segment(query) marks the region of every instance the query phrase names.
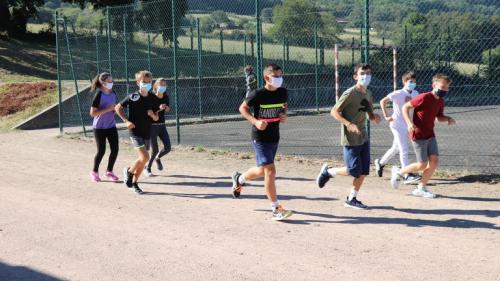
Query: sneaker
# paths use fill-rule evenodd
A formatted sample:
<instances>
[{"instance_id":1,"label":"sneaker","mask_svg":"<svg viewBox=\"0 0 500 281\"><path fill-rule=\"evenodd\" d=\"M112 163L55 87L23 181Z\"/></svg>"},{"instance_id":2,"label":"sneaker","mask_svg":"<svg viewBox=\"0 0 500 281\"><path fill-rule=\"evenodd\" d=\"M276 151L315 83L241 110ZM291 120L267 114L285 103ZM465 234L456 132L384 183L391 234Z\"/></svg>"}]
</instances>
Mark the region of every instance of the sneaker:
<instances>
[{"instance_id":1,"label":"sneaker","mask_svg":"<svg viewBox=\"0 0 500 281\"><path fill-rule=\"evenodd\" d=\"M428 198L436 198L436 195L430 191L425 188L426 187L421 188L417 187L418 188L414 189L412 193L414 196Z\"/></svg>"},{"instance_id":2,"label":"sneaker","mask_svg":"<svg viewBox=\"0 0 500 281\"><path fill-rule=\"evenodd\" d=\"M138 183L133 183L133 191L138 194L143 194L143 193L142 189L138 186Z\"/></svg>"},{"instance_id":3,"label":"sneaker","mask_svg":"<svg viewBox=\"0 0 500 281\"><path fill-rule=\"evenodd\" d=\"M161 171L163 170L163 166L161 160L158 158L156 158L155 163L156 161L157 168L160 172Z\"/></svg>"},{"instance_id":4,"label":"sneaker","mask_svg":"<svg viewBox=\"0 0 500 281\"><path fill-rule=\"evenodd\" d=\"M111 181L115 182L119 180L119 178L111 171L107 171L106 173L106 177L110 179Z\"/></svg>"},{"instance_id":5,"label":"sneaker","mask_svg":"<svg viewBox=\"0 0 500 281\"><path fill-rule=\"evenodd\" d=\"M97 172L91 171L90 174L92 181L96 182L100 182L101 180L99 174Z\"/></svg>"},{"instance_id":6,"label":"sneaker","mask_svg":"<svg viewBox=\"0 0 500 281\"><path fill-rule=\"evenodd\" d=\"M318 175L317 180L317 184L319 188L323 188L332 176L328 173L328 169L330 168L326 162L325 164L323 164Z\"/></svg>"},{"instance_id":7,"label":"sneaker","mask_svg":"<svg viewBox=\"0 0 500 281\"><path fill-rule=\"evenodd\" d=\"M392 168L391 179L391 184L393 188L397 189L399 186L400 182L402 178L402 177L400 174L400 170L397 166L393 166Z\"/></svg>"},{"instance_id":8,"label":"sneaker","mask_svg":"<svg viewBox=\"0 0 500 281\"><path fill-rule=\"evenodd\" d=\"M133 174L129 172L129 168L124 168L123 173L124 179L123 181L125 185L129 188L131 188L133 185L132 180L133 182Z\"/></svg>"},{"instance_id":9,"label":"sneaker","mask_svg":"<svg viewBox=\"0 0 500 281\"><path fill-rule=\"evenodd\" d=\"M404 179L404 184L411 184L416 183L421 180L421 176L417 174L409 173Z\"/></svg>"},{"instance_id":10,"label":"sneaker","mask_svg":"<svg viewBox=\"0 0 500 281\"><path fill-rule=\"evenodd\" d=\"M241 192L243 185L241 185L238 181L239 178L242 174L238 172L234 172L232 176L232 197L236 199L240 197Z\"/></svg>"},{"instance_id":11,"label":"sneaker","mask_svg":"<svg viewBox=\"0 0 500 281\"><path fill-rule=\"evenodd\" d=\"M357 209L365 209L368 207L365 205L360 201L358 201L356 197L353 197L352 200L349 201L347 196L347 199L344 204L345 208L346 207Z\"/></svg>"},{"instance_id":12,"label":"sneaker","mask_svg":"<svg viewBox=\"0 0 500 281\"><path fill-rule=\"evenodd\" d=\"M380 163L380 159L375 159L374 164L375 164L376 172L378 176L378 177L382 177L383 175L383 170L385 166L386 165L381 165Z\"/></svg>"},{"instance_id":13,"label":"sneaker","mask_svg":"<svg viewBox=\"0 0 500 281\"><path fill-rule=\"evenodd\" d=\"M279 208L274 209L272 215L272 220L277 221L285 220L291 216L292 216L293 212L289 210L285 210L281 205L277 207Z\"/></svg>"},{"instance_id":14,"label":"sneaker","mask_svg":"<svg viewBox=\"0 0 500 281\"><path fill-rule=\"evenodd\" d=\"M144 175L147 177L152 177L153 175L151 171L151 168L147 168L147 166L143 171Z\"/></svg>"}]
</instances>

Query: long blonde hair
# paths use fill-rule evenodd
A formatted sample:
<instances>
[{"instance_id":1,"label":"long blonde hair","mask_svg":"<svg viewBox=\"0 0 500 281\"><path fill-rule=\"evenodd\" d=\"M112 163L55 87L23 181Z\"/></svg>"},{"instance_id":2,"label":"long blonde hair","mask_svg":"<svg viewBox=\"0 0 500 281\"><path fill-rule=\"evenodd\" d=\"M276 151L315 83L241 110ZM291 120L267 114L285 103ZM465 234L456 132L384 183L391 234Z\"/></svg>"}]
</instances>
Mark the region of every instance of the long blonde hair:
<instances>
[{"instance_id":1,"label":"long blonde hair","mask_svg":"<svg viewBox=\"0 0 500 281\"><path fill-rule=\"evenodd\" d=\"M168 88L167 79L165 78L158 78L155 82L153 86L153 92L156 92L157 88L161 82L165 82L165 85L166 83ZM166 95L167 93L166 92L162 93L162 94Z\"/></svg>"}]
</instances>

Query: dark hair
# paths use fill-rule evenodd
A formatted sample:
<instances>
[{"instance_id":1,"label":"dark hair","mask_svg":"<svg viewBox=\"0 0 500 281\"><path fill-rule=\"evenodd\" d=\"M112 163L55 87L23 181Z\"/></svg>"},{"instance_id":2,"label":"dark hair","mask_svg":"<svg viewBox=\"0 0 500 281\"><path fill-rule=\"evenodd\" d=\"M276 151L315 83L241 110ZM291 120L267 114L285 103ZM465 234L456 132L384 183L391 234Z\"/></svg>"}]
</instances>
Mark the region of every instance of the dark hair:
<instances>
[{"instance_id":1,"label":"dark hair","mask_svg":"<svg viewBox=\"0 0 500 281\"><path fill-rule=\"evenodd\" d=\"M359 69L366 70L370 70L372 69L370 65L365 63L361 63L357 64L354 68L354 74L358 74L357 73Z\"/></svg>"},{"instance_id":2,"label":"dark hair","mask_svg":"<svg viewBox=\"0 0 500 281\"><path fill-rule=\"evenodd\" d=\"M412 79L416 79L416 75L415 72L411 71L407 71L409 72L404 73L402 77L402 81L405 82Z\"/></svg>"},{"instance_id":3,"label":"dark hair","mask_svg":"<svg viewBox=\"0 0 500 281\"><path fill-rule=\"evenodd\" d=\"M282 70L282 68L276 64L272 63L271 64L267 64L264 68L263 73L265 75L267 75L273 72L280 70Z\"/></svg>"},{"instance_id":4,"label":"dark hair","mask_svg":"<svg viewBox=\"0 0 500 281\"><path fill-rule=\"evenodd\" d=\"M111 77L111 74L106 72L103 72L103 73L96 75L91 84L91 91L93 92L102 87L102 82L106 80L110 77Z\"/></svg>"}]
</instances>

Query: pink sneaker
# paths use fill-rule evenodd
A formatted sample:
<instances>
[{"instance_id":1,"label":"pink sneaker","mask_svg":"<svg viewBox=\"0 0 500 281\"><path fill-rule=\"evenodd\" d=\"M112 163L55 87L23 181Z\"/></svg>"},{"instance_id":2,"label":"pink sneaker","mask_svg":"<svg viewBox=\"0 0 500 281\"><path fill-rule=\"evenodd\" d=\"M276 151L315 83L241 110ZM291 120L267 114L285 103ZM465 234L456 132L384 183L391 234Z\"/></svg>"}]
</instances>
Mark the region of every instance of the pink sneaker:
<instances>
[{"instance_id":1,"label":"pink sneaker","mask_svg":"<svg viewBox=\"0 0 500 281\"><path fill-rule=\"evenodd\" d=\"M115 182L119 180L119 178L111 171L107 171L106 173L106 177L108 177L111 181Z\"/></svg>"},{"instance_id":2,"label":"pink sneaker","mask_svg":"<svg viewBox=\"0 0 500 281\"><path fill-rule=\"evenodd\" d=\"M94 182L100 182L101 180L98 173L94 172L93 170L90 174L91 177Z\"/></svg>"}]
</instances>

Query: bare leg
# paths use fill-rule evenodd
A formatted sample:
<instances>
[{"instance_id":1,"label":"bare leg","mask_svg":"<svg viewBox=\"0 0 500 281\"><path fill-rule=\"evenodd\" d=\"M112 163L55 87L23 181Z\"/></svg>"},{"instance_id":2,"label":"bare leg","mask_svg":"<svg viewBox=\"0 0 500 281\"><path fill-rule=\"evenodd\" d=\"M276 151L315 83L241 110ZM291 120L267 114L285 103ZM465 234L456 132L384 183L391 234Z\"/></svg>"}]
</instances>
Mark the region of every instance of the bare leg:
<instances>
[{"instance_id":1,"label":"bare leg","mask_svg":"<svg viewBox=\"0 0 500 281\"><path fill-rule=\"evenodd\" d=\"M364 175L359 176L358 178L354 178L353 181L353 185L354 189L358 192L360 190L362 183L363 183L366 176Z\"/></svg>"},{"instance_id":2,"label":"bare leg","mask_svg":"<svg viewBox=\"0 0 500 281\"><path fill-rule=\"evenodd\" d=\"M263 167L264 173L264 187L265 185L266 194L268 198L271 202L272 203L277 201L277 195L275 183L276 177L276 171L275 166L274 164L270 164Z\"/></svg>"},{"instance_id":3,"label":"bare leg","mask_svg":"<svg viewBox=\"0 0 500 281\"><path fill-rule=\"evenodd\" d=\"M417 162L409 165L400 170L400 174L403 175L410 173L414 173L425 170L427 167L428 166L428 162Z\"/></svg>"},{"instance_id":4,"label":"bare leg","mask_svg":"<svg viewBox=\"0 0 500 281\"><path fill-rule=\"evenodd\" d=\"M138 182L140 176L143 171L145 166L148 162L149 158L149 156L148 152L145 147L141 147L143 148L138 148L137 150L139 154L139 158L135 161L133 166L131 167L129 171L134 174L134 178L133 182Z\"/></svg>"},{"instance_id":5,"label":"bare leg","mask_svg":"<svg viewBox=\"0 0 500 281\"><path fill-rule=\"evenodd\" d=\"M335 171L335 175L342 176L350 176L348 172L348 171L347 167L343 167L339 168L332 168L328 169L328 172L332 175L331 170L334 170Z\"/></svg>"},{"instance_id":6,"label":"bare leg","mask_svg":"<svg viewBox=\"0 0 500 281\"><path fill-rule=\"evenodd\" d=\"M251 180L257 178L264 177L264 167L253 167L249 169L241 176L243 176L245 180Z\"/></svg>"},{"instance_id":7,"label":"bare leg","mask_svg":"<svg viewBox=\"0 0 500 281\"><path fill-rule=\"evenodd\" d=\"M426 168L423 172L422 176L421 183L425 187L432 176L434 172L438 166L439 162L439 157L436 155L430 155L429 158L428 164Z\"/></svg>"}]
</instances>

